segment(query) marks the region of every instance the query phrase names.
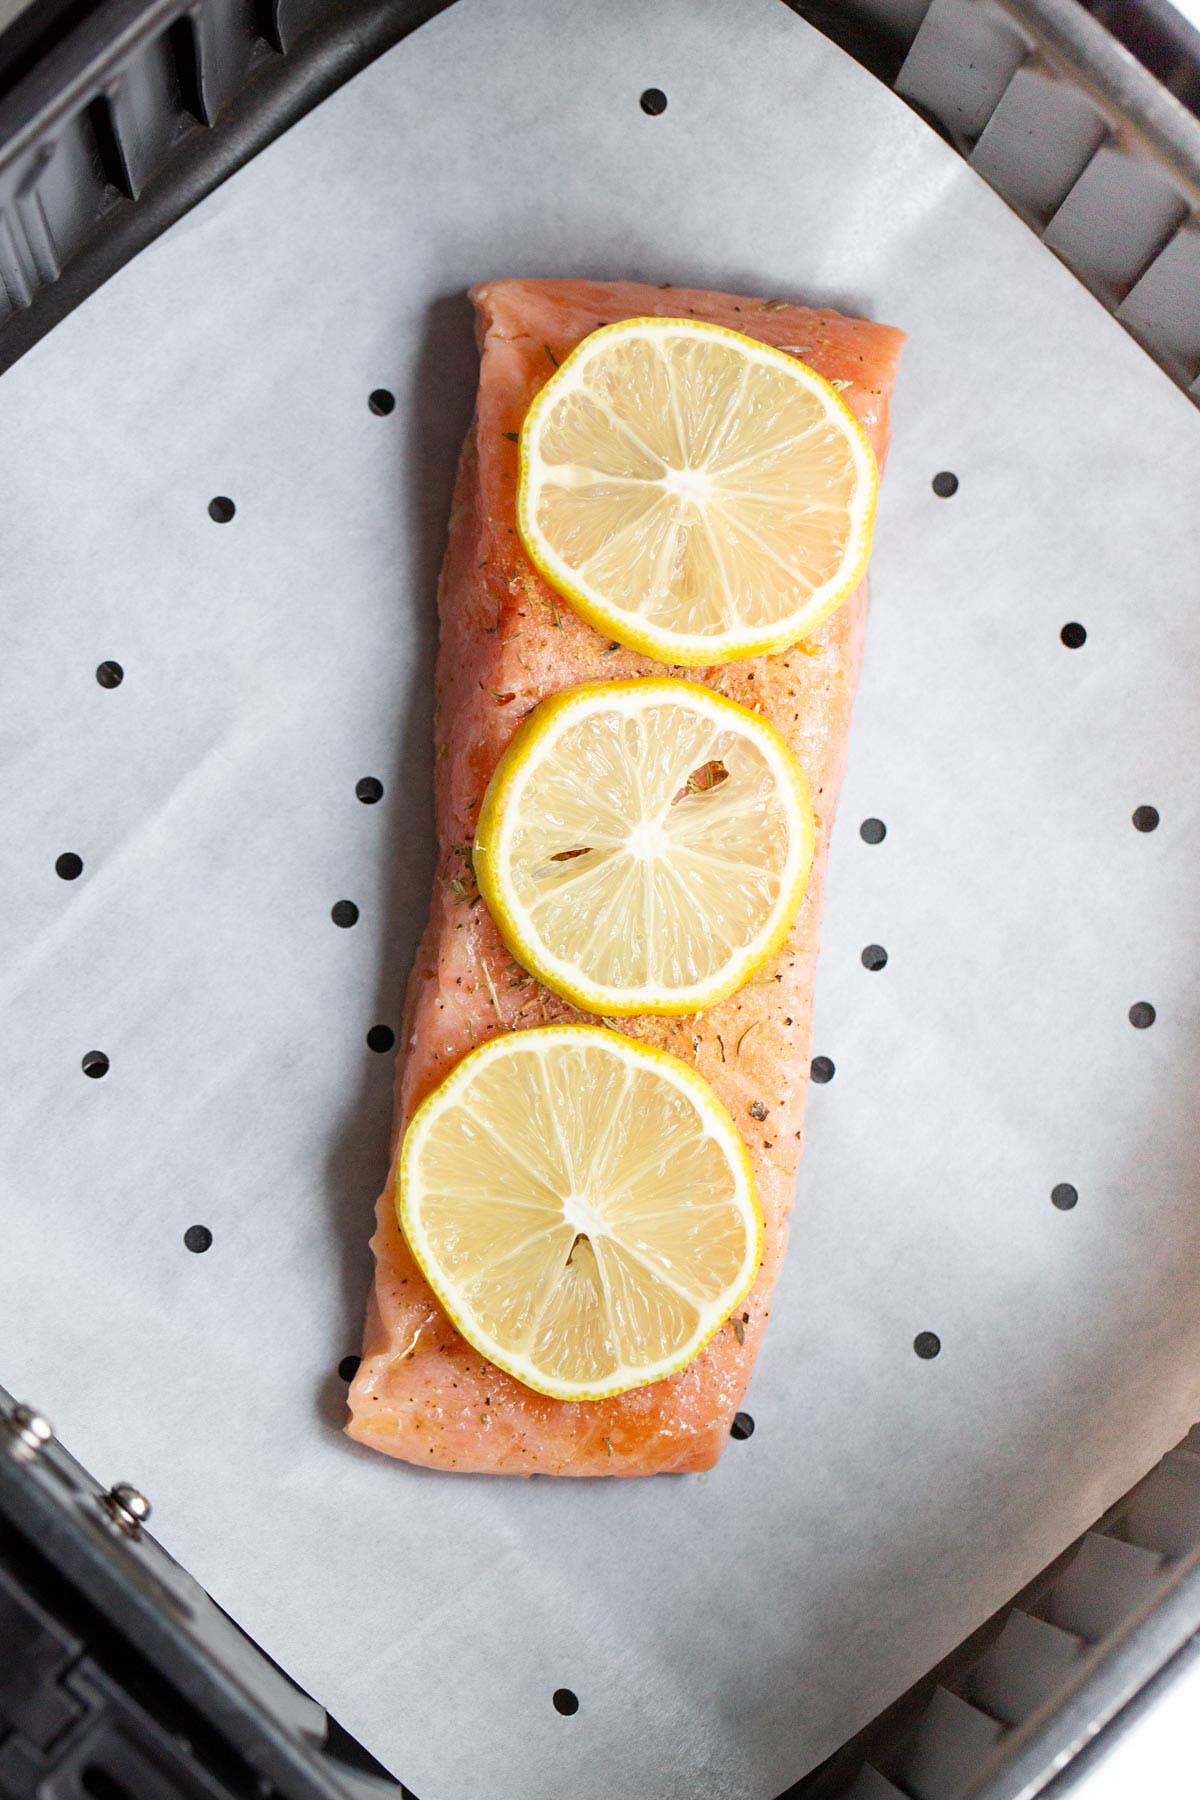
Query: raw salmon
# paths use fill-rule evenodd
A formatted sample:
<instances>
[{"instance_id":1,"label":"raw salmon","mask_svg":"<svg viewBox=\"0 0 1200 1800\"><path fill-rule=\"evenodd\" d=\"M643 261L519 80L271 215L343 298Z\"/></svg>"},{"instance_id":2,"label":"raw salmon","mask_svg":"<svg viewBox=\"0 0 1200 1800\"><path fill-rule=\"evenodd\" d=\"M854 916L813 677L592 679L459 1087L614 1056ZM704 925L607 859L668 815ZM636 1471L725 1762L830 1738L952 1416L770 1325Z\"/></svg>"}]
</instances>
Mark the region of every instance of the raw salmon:
<instances>
[{"instance_id":1,"label":"raw salmon","mask_svg":"<svg viewBox=\"0 0 1200 1800\"><path fill-rule=\"evenodd\" d=\"M892 328L790 304L677 288L569 280L513 280L484 284L473 291L482 358L476 413L462 455L439 594L435 791L439 862L429 921L410 977L399 1053L393 1167L377 1208L375 1287L369 1306L362 1363L350 1390L350 1435L381 1451L429 1467L459 1471L623 1476L702 1470L716 1463L752 1370L785 1246L800 1144L810 1052L810 1021L825 861L863 642L865 587L843 605L810 641L784 654L679 674L703 681L772 719L795 750L808 778L818 817L817 851L806 896L788 943L749 986L699 1016L624 1020L621 1029L694 1063L727 1104L749 1147L767 1227L761 1269L748 1300L688 1368L656 1384L598 1402L565 1402L539 1395L493 1367L460 1337L439 1307L398 1230L393 1193L395 1144L415 1107L469 1048L500 1032L580 1016L513 964L477 894L469 852L488 779L519 720L542 698L575 683L662 672L661 666L604 640L542 582L524 555L515 529L516 437L529 402L570 349L601 323L648 314L698 317L729 326L799 356L842 388L883 462L888 433L888 402L903 335Z\"/></svg>"}]
</instances>

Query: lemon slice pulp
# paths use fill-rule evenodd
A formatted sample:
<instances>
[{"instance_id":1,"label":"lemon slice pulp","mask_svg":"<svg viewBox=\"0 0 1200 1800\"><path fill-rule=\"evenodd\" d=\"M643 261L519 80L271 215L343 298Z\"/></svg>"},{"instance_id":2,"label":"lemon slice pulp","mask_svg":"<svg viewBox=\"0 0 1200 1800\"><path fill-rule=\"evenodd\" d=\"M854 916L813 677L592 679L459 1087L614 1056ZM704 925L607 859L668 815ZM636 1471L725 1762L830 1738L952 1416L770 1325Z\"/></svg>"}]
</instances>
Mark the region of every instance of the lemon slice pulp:
<instances>
[{"instance_id":1,"label":"lemon slice pulp","mask_svg":"<svg viewBox=\"0 0 1200 1800\"><path fill-rule=\"evenodd\" d=\"M620 642L661 660L696 666L778 650L812 631L858 585L868 558L878 482L875 458L859 424L832 385L793 356L738 333L696 320L642 317L602 327L583 340L536 397L521 428L517 516L522 542L539 571L590 622Z\"/></svg>"},{"instance_id":2,"label":"lemon slice pulp","mask_svg":"<svg viewBox=\"0 0 1200 1800\"><path fill-rule=\"evenodd\" d=\"M763 718L698 684L668 678L581 685L542 703L518 730L492 778L481 811L472 860L481 892L513 956L548 986L592 1014L685 1013L708 1007L740 986L782 943L802 898L813 852L814 819L803 772L780 734Z\"/></svg>"},{"instance_id":3,"label":"lemon slice pulp","mask_svg":"<svg viewBox=\"0 0 1200 1800\"><path fill-rule=\"evenodd\" d=\"M406 1132L398 1165L400 1227L434 1292L461 1335L491 1361L537 1391L568 1400L600 1398L660 1379L690 1361L741 1301L755 1276L763 1226L747 1154L729 1116L703 1078L675 1058L597 1026L552 1026L501 1035L467 1055L417 1110Z\"/></svg>"}]
</instances>

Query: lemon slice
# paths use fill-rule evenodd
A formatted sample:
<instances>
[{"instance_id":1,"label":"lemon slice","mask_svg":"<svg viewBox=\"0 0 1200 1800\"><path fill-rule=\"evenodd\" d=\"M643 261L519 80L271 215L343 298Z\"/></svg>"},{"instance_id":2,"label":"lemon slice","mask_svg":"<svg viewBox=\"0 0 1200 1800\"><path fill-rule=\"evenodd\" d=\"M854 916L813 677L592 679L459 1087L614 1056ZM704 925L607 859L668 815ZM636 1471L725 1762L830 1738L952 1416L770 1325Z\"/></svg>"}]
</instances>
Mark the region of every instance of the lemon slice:
<instances>
[{"instance_id":1,"label":"lemon slice","mask_svg":"<svg viewBox=\"0 0 1200 1800\"><path fill-rule=\"evenodd\" d=\"M763 1227L747 1153L728 1114L704 1080L678 1059L597 1026L553 1026L500 1035L467 1055L417 1110L407 1130L398 1165L400 1226L432 1289L461 1335L493 1363L540 1392L571 1401L599 1398L661 1379L693 1358L746 1294L758 1265Z\"/></svg>"},{"instance_id":2,"label":"lemon slice","mask_svg":"<svg viewBox=\"0 0 1200 1800\"><path fill-rule=\"evenodd\" d=\"M804 775L780 734L763 718L698 684L668 678L581 685L542 703L518 729L485 794L472 858L479 888L513 956L548 986L593 1014L685 1013L708 1007L738 988L783 941L802 898L813 852L814 820Z\"/></svg>"},{"instance_id":3,"label":"lemon slice","mask_svg":"<svg viewBox=\"0 0 1200 1800\"><path fill-rule=\"evenodd\" d=\"M664 661L699 665L779 650L811 632L857 586L867 563L878 482L875 459L859 424L830 383L786 353L735 332L696 320L640 317L603 327L584 339L534 399L521 430L517 526L537 570L592 624L624 644Z\"/></svg>"}]
</instances>

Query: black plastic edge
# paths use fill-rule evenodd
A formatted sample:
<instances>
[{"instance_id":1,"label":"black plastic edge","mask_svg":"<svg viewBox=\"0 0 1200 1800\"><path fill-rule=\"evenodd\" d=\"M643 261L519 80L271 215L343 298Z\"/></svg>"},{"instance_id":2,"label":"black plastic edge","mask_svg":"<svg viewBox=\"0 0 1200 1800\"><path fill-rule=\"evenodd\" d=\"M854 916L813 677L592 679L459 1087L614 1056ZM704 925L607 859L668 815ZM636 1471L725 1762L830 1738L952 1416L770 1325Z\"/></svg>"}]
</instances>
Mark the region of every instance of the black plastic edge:
<instances>
[{"instance_id":1,"label":"black plastic edge","mask_svg":"<svg viewBox=\"0 0 1200 1800\"><path fill-rule=\"evenodd\" d=\"M184 1732L188 1713L204 1722L204 1731L254 1772L278 1800L415 1800L227 1616L144 1528L129 1533L107 1519L98 1484L54 1440L30 1454L13 1435L10 1397L0 1388L0 1535L9 1572L22 1573L29 1593L53 1598L58 1613L88 1644L118 1690L141 1663L163 1690L177 1697ZM0 1698L9 1673L0 1657Z\"/></svg>"},{"instance_id":2,"label":"black plastic edge","mask_svg":"<svg viewBox=\"0 0 1200 1800\"><path fill-rule=\"evenodd\" d=\"M1069 1800L1086 1788L1094 1772L1102 1768L1106 1759L1130 1729L1152 1714L1158 1706L1168 1700L1177 1683L1185 1678L1190 1679L1200 1659L1200 1635L1190 1639L1098 1734L1087 1743L1072 1761L1053 1775L1041 1790L1039 1800Z\"/></svg>"},{"instance_id":3,"label":"black plastic edge","mask_svg":"<svg viewBox=\"0 0 1200 1800\"><path fill-rule=\"evenodd\" d=\"M1181 1561L1174 1573L1171 1587L1121 1629L1113 1642L1053 1706L1016 1729L999 1748L993 1761L963 1793L963 1800L1035 1800L1104 1731L1110 1746L1135 1714L1133 1702L1154 1683L1200 1629L1200 1549Z\"/></svg>"},{"instance_id":4,"label":"black plastic edge","mask_svg":"<svg viewBox=\"0 0 1200 1800\"><path fill-rule=\"evenodd\" d=\"M271 52L249 72L233 100L212 126L196 128L177 143L136 201L118 200L56 279L41 286L29 306L12 314L0 328L0 373L7 369L115 272L214 189L357 72L447 6L452 0L326 0L330 18L309 28L287 53ZM99 15L88 20L56 53L57 73L70 76L76 97L94 84L95 58L105 55L111 67L112 46L104 53L97 39ZM60 94L56 104L52 99L56 69L44 66L34 78L46 107L33 124L52 130L51 110L64 117L84 109ZM129 57L165 27L171 8L155 0L141 6L145 31L140 38L132 21L122 49ZM13 95L4 110L9 126L17 126L16 101L25 113L30 94ZM115 11L127 16L132 8L127 3Z\"/></svg>"}]
</instances>

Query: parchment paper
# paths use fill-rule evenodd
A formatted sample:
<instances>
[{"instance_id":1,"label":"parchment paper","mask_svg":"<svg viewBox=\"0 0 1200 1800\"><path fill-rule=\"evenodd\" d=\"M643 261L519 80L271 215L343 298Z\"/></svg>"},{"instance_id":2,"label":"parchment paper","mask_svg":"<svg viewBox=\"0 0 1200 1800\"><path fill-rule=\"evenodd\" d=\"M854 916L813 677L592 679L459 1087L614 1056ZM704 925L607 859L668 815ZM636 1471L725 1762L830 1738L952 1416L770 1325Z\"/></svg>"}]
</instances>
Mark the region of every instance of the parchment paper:
<instances>
[{"instance_id":1,"label":"parchment paper","mask_svg":"<svg viewBox=\"0 0 1200 1800\"><path fill-rule=\"evenodd\" d=\"M1197 861L1200 630L1195 551L1198 415L1066 271L914 115L775 0L460 1L336 94L124 270L0 381L4 997L0 1378L41 1407L96 1474L142 1484L164 1542L258 1640L425 1800L771 1800L1004 1601L1152 1463L1200 1412ZM523 272L630 276L829 301L909 328L874 564L874 612L829 894L814 1046L837 1070L814 1091L791 1251L748 1405L758 1428L707 1477L585 1484L429 1476L343 1440L340 1359L357 1349L373 1198L384 1171L392 1060L366 1048L368 1027L392 1024L431 879L430 700L435 575L476 371L463 289L479 277ZM1131 827L1139 803L1161 810L1154 834ZM386 784L375 807L354 798L364 775ZM330 922L340 898L361 908L353 930ZM648 85L669 96L660 118L638 108ZM93 671L111 657L126 677L105 691ZM935 1361L913 1355L918 1331L941 1337ZM93 1048L112 1061L101 1081L80 1072ZM214 1233L202 1256L182 1244L194 1223ZM62 851L84 858L77 881L54 874ZM940 469L960 477L952 500L930 490ZM860 839L865 816L887 822L883 844ZM574 1718L552 1708L557 1687L578 1693ZM1143 999L1158 1010L1148 1031L1126 1016ZM1060 1182L1079 1189L1071 1212L1050 1205ZM1059 642L1065 621L1087 627L1082 649ZM235 501L231 523L209 519L214 495Z\"/></svg>"}]
</instances>

